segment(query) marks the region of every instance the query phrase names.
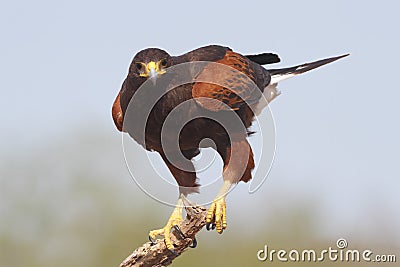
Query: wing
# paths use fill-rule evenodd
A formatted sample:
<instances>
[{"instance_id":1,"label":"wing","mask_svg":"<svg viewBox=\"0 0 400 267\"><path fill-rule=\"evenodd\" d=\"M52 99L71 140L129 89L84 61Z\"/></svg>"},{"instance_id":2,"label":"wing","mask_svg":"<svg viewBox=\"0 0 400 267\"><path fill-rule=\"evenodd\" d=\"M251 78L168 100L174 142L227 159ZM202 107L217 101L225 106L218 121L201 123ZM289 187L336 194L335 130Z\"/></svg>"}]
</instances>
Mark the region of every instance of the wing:
<instances>
[{"instance_id":1,"label":"wing","mask_svg":"<svg viewBox=\"0 0 400 267\"><path fill-rule=\"evenodd\" d=\"M263 65L268 64L279 63L280 61L280 59L278 55L277 54L269 53L261 53L263 54L251 55L246 55L245 57L258 64Z\"/></svg>"},{"instance_id":2,"label":"wing","mask_svg":"<svg viewBox=\"0 0 400 267\"><path fill-rule=\"evenodd\" d=\"M119 92L113 104L112 109L112 117L116 126L119 131L122 131L123 121L123 113L121 108L120 99L121 92Z\"/></svg>"},{"instance_id":3,"label":"wing","mask_svg":"<svg viewBox=\"0 0 400 267\"><path fill-rule=\"evenodd\" d=\"M231 51L231 49L230 48L217 45L211 45L203 47L191 51L187 53L180 56L177 56L173 57L173 65L175 65L188 62L197 61L206 61L215 62L219 60L223 59L227 51Z\"/></svg>"},{"instance_id":4,"label":"wing","mask_svg":"<svg viewBox=\"0 0 400 267\"><path fill-rule=\"evenodd\" d=\"M228 110L232 109L236 110L245 104L249 105L257 102L260 98L263 90L269 82L271 77L261 66L253 62L248 58L232 51L228 50L222 59L215 61L231 68L222 68L217 64L210 64L205 67L196 78L199 82L194 83L192 90L192 96L199 105L211 111ZM203 81L211 81L214 83L208 83Z\"/></svg>"},{"instance_id":5,"label":"wing","mask_svg":"<svg viewBox=\"0 0 400 267\"><path fill-rule=\"evenodd\" d=\"M146 79L142 77L133 77L129 76L125 79L117 96L113 103L112 110L112 117L116 126L119 131L123 131L123 125L124 115L131 99L133 95L140 86Z\"/></svg>"}]
</instances>

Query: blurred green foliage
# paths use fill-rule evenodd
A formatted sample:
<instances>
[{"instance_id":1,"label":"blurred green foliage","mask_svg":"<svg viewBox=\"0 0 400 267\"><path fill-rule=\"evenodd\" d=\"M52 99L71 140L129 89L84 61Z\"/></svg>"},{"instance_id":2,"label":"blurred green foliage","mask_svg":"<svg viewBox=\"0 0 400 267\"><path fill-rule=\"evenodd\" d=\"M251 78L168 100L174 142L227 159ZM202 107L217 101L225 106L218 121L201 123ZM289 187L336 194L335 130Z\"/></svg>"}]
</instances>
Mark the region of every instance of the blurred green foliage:
<instances>
[{"instance_id":1,"label":"blurred green foliage","mask_svg":"<svg viewBox=\"0 0 400 267\"><path fill-rule=\"evenodd\" d=\"M14 153L3 154L0 184L1 188L0 203L0 266L36 267L59 266L94 266L99 267L116 266L137 247L147 241L147 235L149 230L163 226L172 209L150 199L138 189L130 179L125 167L118 136L107 136L94 138L90 135L72 134L70 138L58 140L27 150L22 154ZM325 240L315 231L312 219L316 211L315 206L311 205L306 206L300 203L296 206L291 206L272 216L266 216L261 213L269 207L260 203L252 203L257 208L252 210L250 218L239 218L240 210L228 217L229 227L222 236L214 232L201 231L198 236L199 246L195 249L191 249L175 260L173 266L264 266L287 265L287 263L271 262L259 262L255 254L266 245L275 249L300 249L304 248L323 249L335 245L336 240ZM310 263L291 263L292 266L303 265L310 265ZM228 198L228 209L244 209L245 207L230 207ZM357 244L365 248L368 244ZM336 267L346 263L335 263Z\"/></svg>"}]
</instances>

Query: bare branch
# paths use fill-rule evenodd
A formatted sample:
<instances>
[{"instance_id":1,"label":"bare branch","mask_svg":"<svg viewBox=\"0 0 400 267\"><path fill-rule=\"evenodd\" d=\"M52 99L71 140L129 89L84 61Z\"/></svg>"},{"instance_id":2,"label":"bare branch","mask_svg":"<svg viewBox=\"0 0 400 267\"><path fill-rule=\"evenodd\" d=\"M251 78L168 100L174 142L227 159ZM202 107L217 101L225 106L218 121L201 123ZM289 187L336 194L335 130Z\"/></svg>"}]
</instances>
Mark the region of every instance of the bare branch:
<instances>
[{"instance_id":1,"label":"bare branch","mask_svg":"<svg viewBox=\"0 0 400 267\"><path fill-rule=\"evenodd\" d=\"M150 241L138 248L121 263L120 267L139 267L151 266L162 267L170 265L175 258L181 255L191 244L196 234L203 228L206 223L206 210L204 207L195 205L191 206L187 206L185 205L187 216L180 226L180 228L186 238L181 237L177 231L173 231L171 239L174 245L176 255L167 249L164 240L157 240L153 246Z\"/></svg>"}]
</instances>

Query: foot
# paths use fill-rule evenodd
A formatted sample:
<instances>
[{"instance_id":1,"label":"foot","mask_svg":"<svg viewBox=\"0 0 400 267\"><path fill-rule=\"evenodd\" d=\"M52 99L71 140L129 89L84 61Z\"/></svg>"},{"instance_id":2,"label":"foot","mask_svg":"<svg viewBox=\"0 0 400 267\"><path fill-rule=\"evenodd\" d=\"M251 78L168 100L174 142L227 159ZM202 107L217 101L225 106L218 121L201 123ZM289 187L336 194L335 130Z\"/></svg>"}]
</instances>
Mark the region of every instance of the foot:
<instances>
[{"instance_id":1,"label":"foot","mask_svg":"<svg viewBox=\"0 0 400 267\"><path fill-rule=\"evenodd\" d=\"M214 200L208 210L206 220L207 225L206 226L208 231L210 228L210 224L212 228L212 229L216 228L216 231L220 234L222 234L223 230L226 229L227 225L226 216L226 204L225 197L219 197Z\"/></svg>"},{"instance_id":2,"label":"foot","mask_svg":"<svg viewBox=\"0 0 400 267\"><path fill-rule=\"evenodd\" d=\"M176 229L180 229L178 227L182 221L182 204L181 200L179 200L177 205L170 217L167 223L163 228L155 230L150 231L149 234L149 238L152 243L154 243L157 236L164 236L164 240L167 248L172 252L174 253L174 247L171 240L171 232L172 228ZM181 231L180 230L177 232L183 235ZM184 238L184 236L181 237Z\"/></svg>"}]
</instances>

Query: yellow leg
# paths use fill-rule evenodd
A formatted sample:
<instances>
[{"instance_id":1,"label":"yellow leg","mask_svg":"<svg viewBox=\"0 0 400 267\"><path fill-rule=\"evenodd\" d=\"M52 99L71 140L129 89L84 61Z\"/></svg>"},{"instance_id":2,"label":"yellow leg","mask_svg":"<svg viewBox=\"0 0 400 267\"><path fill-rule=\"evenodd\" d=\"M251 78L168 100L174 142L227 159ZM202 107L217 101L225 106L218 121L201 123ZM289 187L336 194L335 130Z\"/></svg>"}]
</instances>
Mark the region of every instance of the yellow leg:
<instances>
[{"instance_id":1,"label":"yellow leg","mask_svg":"<svg viewBox=\"0 0 400 267\"><path fill-rule=\"evenodd\" d=\"M179 226L179 225L182 221L182 212L183 208L182 204L182 200L183 199L179 198L176 206L167 223L163 228L155 230L150 231L149 234L150 239L154 240L158 236L164 236L164 240L167 248L172 251L173 251L173 245L171 241L171 228L175 226L175 225Z\"/></svg>"},{"instance_id":2,"label":"yellow leg","mask_svg":"<svg viewBox=\"0 0 400 267\"><path fill-rule=\"evenodd\" d=\"M224 181L224 183L219 192L217 196L213 201L207 213L206 222L209 224L215 224L216 230L220 235L227 226L226 213L226 203L225 198L229 190L232 185L232 183L228 181Z\"/></svg>"}]
</instances>

